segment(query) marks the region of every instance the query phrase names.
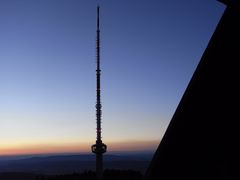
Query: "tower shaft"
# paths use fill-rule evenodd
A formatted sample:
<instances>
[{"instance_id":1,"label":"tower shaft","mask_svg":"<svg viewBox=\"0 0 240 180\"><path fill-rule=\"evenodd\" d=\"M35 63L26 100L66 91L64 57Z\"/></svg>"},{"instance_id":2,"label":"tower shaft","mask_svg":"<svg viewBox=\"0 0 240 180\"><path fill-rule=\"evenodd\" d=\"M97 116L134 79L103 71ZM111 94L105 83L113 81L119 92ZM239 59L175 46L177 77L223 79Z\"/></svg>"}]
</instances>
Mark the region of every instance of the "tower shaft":
<instances>
[{"instance_id":1,"label":"tower shaft","mask_svg":"<svg viewBox=\"0 0 240 180\"><path fill-rule=\"evenodd\" d=\"M97 89L96 94L97 92L96 110L97 126L97 141L101 141L101 92L100 79L101 75L100 64L100 36L99 19L99 7L97 7L97 33L96 46L97 66L96 73L97 85Z\"/></svg>"},{"instance_id":2,"label":"tower shaft","mask_svg":"<svg viewBox=\"0 0 240 180\"><path fill-rule=\"evenodd\" d=\"M92 152L96 154L96 175L98 179L101 179L102 178L103 170L103 153L105 153L107 148L107 146L102 142L101 131L101 118L102 112L101 107L102 109L101 100L101 87L100 85L101 81L100 58L100 41L99 14L99 5L97 8L97 29L96 48L97 67L96 72L96 111L96 120L97 126L96 130L97 130L96 144L92 145Z\"/></svg>"}]
</instances>

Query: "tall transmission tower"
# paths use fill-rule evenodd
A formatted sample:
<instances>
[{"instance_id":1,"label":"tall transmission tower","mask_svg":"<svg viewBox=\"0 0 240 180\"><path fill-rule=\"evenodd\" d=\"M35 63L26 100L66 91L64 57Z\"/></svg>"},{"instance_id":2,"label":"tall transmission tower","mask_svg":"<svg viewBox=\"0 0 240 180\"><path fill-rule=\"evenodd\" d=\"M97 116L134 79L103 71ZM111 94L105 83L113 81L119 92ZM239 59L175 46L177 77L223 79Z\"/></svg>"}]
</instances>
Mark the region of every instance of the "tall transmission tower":
<instances>
[{"instance_id":1,"label":"tall transmission tower","mask_svg":"<svg viewBox=\"0 0 240 180\"><path fill-rule=\"evenodd\" d=\"M97 133L96 144L95 144L91 146L92 152L96 154L96 175L98 179L101 179L103 174L103 153L105 153L107 149L107 146L102 142L101 131L101 116L102 112L101 107L102 109L101 101L101 97L100 78L101 73L100 66L100 37L99 18L99 12L100 8L101 7L97 6L97 29L96 48L97 67L96 72L96 94L97 92L96 99L96 121L97 125L96 132Z\"/></svg>"}]
</instances>

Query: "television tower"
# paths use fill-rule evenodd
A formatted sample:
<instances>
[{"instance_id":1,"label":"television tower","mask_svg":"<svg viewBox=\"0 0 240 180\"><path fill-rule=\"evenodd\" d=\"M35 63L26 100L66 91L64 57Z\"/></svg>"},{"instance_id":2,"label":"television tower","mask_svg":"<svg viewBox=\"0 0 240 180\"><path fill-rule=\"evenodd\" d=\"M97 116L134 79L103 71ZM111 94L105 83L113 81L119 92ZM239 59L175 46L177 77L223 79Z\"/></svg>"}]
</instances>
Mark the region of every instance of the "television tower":
<instances>
[{"instance_id":1,"label":"television tower","mask_svg":"<svg viewBox=\"0 0 240 180\"><path fill-rule=\"evenodd\" d=\"M99 11L100 7L98 5L97 7L97 29L96 48L96 58L97 62L96 77L96 101L96 121L97 125L96 132L97 133L96 144L95 144L91 146L92 152L96 154L96 173L97 179L101 179L103 174L103 153L105 153L107 149L107 146L102 142L101 138L101 113L102 113L101 109L102 107L101 102L101 98L100 79L101 72L100 67L100 37L99 18Z\"/></svg>"}]
</instances>

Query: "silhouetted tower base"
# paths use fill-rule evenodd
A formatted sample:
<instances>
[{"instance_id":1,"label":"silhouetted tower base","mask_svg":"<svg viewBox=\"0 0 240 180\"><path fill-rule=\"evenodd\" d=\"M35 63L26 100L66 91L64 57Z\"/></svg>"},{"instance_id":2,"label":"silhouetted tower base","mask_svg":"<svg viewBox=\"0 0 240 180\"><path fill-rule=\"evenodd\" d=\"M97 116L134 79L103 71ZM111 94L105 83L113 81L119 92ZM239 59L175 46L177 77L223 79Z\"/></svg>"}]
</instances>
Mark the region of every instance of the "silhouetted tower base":
<instances>
[{"instance_id":1,"label":"silhouetted tower base","mask_svg":"<svg viewBox=\"0 0 240 180\"><path fill-rule=\"evenodd\" d=\"M101 97L100 78L101 74L100 65L100 37L99 18L99 5L97 8L97 34L96 45L97 57L96 55L97 61L96 77L97 81L97 88L96 92L97 94L96 109L96 113L97 131L97 137L96 144L92 145L91 150L92 148L92 152L96 154L96 173L97 179L101 179L103 174L103 153L105 153L107 149L107 147L103 142L102 144L101 135L101 113L102 115L101 107L102 109L101 101Z\"/></svg>"},{"instance_id":2,"label":"silhouetted tower base","mask_svg":"<svg viewBox=\"0 0 240 180\"><path fill-rule=\"evenodd\" d=\"M101 179L103 174L103 153L105 153L107 148L107 146L101 142L96 141L96 144L94 145L92 145L92 152L96 154L96 175L98 179Z\"/></svg>"}]
</instances>

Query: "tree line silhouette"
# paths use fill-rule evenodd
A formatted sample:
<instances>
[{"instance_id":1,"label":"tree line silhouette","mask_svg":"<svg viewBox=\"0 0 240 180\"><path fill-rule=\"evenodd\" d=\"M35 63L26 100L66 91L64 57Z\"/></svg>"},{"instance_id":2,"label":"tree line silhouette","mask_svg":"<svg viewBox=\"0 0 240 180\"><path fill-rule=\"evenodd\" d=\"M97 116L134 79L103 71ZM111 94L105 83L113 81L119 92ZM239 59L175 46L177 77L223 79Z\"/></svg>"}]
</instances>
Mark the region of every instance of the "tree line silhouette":
<instances>
[{"instance_id":1,"label":"tree line silhouette","mask_svg":"<svg viewBox=\"0 0 240 180\"><path fill-rule=\"evenodd\" d=\"M143 179L143 175L138 171L132 170L119 170L111 169L113 170L107 169L106 169L103 174L103 176L102 180L141 180ZM82 173L77 173L61 175L57 175L47 176L41 175L37 177L37 180L96 180L96 173L92 171L86 171Z\"/></svg>"}]
</instances>

